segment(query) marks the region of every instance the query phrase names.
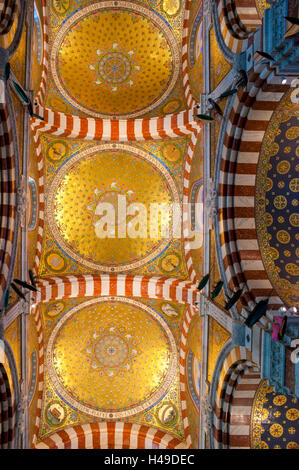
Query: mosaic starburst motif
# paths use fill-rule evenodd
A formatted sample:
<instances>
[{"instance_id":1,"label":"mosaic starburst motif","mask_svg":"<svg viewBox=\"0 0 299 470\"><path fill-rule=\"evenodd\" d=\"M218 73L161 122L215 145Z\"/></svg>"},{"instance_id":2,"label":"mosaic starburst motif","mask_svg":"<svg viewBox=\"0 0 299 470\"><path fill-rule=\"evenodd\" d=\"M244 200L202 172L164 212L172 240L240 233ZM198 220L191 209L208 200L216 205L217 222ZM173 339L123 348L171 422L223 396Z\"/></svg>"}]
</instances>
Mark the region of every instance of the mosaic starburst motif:
<instances>
[{"instance_id":1,"label":"mosaic starburst motif","mask_svg":"<svg viewBox=\"0 0 299 470\"><path fill-rule=\"evenodd\" d=\"M98 370L100 375L106 375L111 377L115 375L121 376L126 371L130 370L133 363L136 362L136 357L138 353L137 344L133 337L126 331L122 331L115 327L111 327L108 329L102 328L92 335L92 338L87 343L87 347L85 351L91 366L93 369Z\"/></svg>"},{"instance_id":2,"label":"mosaic starburst motif","mask_svg":"<svg viewBox=\"0 0 299 470\"><path fill-rule=\"evenodd\" d=\"M120 48L117 43L114 43L112 47L107 51L104 52L99 49L97 51L97 58L95 62L89 65L90 70L94 71L95 75L95 83L98 85L108 85L112 91L117 91L119 86L133 86L134 72L141 69L139 66L134 64L133 58L135 53L133 50L125 51Z\"/></svg>"}]
</instances>

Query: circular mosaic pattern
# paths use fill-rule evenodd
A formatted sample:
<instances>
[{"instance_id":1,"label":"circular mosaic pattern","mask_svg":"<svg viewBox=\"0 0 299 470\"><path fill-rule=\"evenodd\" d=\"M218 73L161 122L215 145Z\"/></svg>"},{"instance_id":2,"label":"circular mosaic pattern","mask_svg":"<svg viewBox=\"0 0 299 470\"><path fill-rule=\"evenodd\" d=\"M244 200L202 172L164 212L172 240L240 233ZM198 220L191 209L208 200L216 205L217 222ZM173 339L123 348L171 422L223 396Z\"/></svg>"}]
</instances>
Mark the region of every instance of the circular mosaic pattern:
<instances>
[{"instance_id":1,"label":"circular mosaic pattern","mask_svg":"<svg viewBox=\"0 0 299 470\"><path fill-rule=\"evenodd\" d=\"M182 105L181 101L179 100L170 100L172 101L168 101L163 107L162 110L164 114L170 114L175 113L179 111Z\"/></svg>"},{"instance_id":2,"label":"circular mosaic pattern","mask_svg":"<svg viewBox=\"0 0 299 470\"><path fill-rule=\"evenodd\" d=\"M161 253L168 245L171 238L172 202L179 203L179 194L175 183L167 169L160 161L150 154L138 148L124 144L103 144L92 148L89 148L67 160L57 173L50 187L47 202L47 212L50 228L58 244L71 258L87 267L101 271L118 272L140 267L149 262ZM159 209L161 203L171 210L164 211L159 219ZM165 236L165 227L169 227L169 236ZM150 181L151 185L145 185L143 181ZM158 230L153 233L153 224ZM158 205L153 207L153 202Z\"/></svg>"},{"instance_id":3,"label":"circular mosaic pattern","mask_svg":"<svg viewBox=\"0 0 299 470\"><path fill-rule=\"evenodd\" d=\"M67 416L66 407L62 405L59 401L53 400L47 406L45 410L45 416L48 423L52 426L61 426L65 421Z\"/></svg>"},{"instance_id":4,"label":"circular mosaic pattern","mask_svg":"<svg viewBox=\"0 0 299 470\"><path fill-rule=\"evenodd\" d=\"M162 11L166 13L169 17L176 16L179 12L181 8L181 0L162 0L161 5L161 7Z\"/></svg>"},{"instance_id":5,"label":"circular mosaic pattern","mask_svg":"<svg viewBox=\"0 0 299 470\"><path fill-rule=\"evenodd\" d=\"M273 401L274 405L278 406L282 406L283 405L286 403L287 399L285 395L278 395L274 397Z\"/></svg>"},{"instance_id":6,"label":"circular mosaic pattern","mask_svg":"<svg viewBox=\"0 0 299 470\"><path fill-rule=\"evenodd\" d=\"M299 416L299 410L296 408L290 408L292 409L288 409L288 412L287 410L286 415L287 419L293 421L298 420Z\"/></svg>"},{"instance_id":7,"label":"circular mosaic pattern","mask_svg":"<svg viewBox=\"0 0 299 470\"><path fill-rule=\"evenodd\" d=\"M271 436L276 437L280 437L283 433L283 428L280 424L276 423L272 425L271 424L269 431L271 435Z\"/></svg>"},{"instance_id":8,"label":"circular mosaic pattern","mask_svg":"<svg viewBox=\"0 0 299 470\"><path fill-rule=\"evenodd\" d=\"M124 363L128 359L129 349L128 342L123 338L119 335L111 333L103 336L96 342L94 350L96 360L104 367L111 368L118 367Z\"/></svg>"},{"instance_id":9,"label":"circular mosaic pattern","mask_svg":"<svg viewBox=\"0 0 299 470\"><path fill-rule=\"evenodd\" d=\"M53 250L47 253L46 254L45 259L45 263L48 269L55 272L60 273L64 271L66 267L66 262L59 251L58 251Z\"/></svg>"},{"instance_id":10,"label":"circular mosaic pattern","mask_svg":"<svg viewBox=\"0 0 299 470\"><path fill-rule=\"evenodd\" d=\"M50 57L53 78L59 92L72 106L85 113L94 117L111 117L120 116L124 118L140 116L151 111L167 99L179 76L180 54L176 40L171 29L162 17L142 5L124 1L104 1L94 3L77 10L63 23L54 40Z\"/></svg>"},{"instance_id":11,"label":"circular mosaic pattern","mask_svg":"<svg viewBox=\"0 0 299 470\"><path fill-rule=\"evenodd\" d=\"M181 157L182 156L179 147L172 143L167 142L161 146L161 150L163 157L167 160L171 162L177 162Z\"/></svg>"},{"instance_id":12,"label":"circular mosaic pattern","mask_svg":"<svg viewBox=\"0 0 299 470\"><path fill-rule=\"evenodd\" d=\"M55 163L60 160L66 156L68 152L68 148L67 144L63 141L58 140L52 143L48 146L46 154L48 159L52 162Z\"/></svg>"},{"instance_id":13,"label":"circular mosaic pattern","mask_svg":"<svg viewBox=\"0 0 299 470\"><path fill-rule=\"evenodd\" d=\"M177 364L177 347L170 329L164 319L154 310L148 306L129 298L111 297L105 297L87 301L69 310L56 324L49 338L46 355L47 366L51 382L64 401L77 410L95 417L108 419L128 417L145 410L157 403L166 392L176 376Z\"/></svg>"},{"instance_id":14,"label":"circular mosaic pattern","mask_svg":"<svg viewBox=\"0 0 299 470\"><path fill-rule=\"evenodd\" d=\"M158 409L157 414L157 418L161 425L166 426L170 426L176 423L178 417L178 413L176 408L174 404L171 402L166 402Z\"/></svg>"},{"instance_id":15,"label":"circular mosaic pattern","mask_svg":"<svg viewBox=\"0 0 299 470\"><path fill-rule=\"evenodd\" d=\"M132 68L130 60L124 53L118 52L114 52L103 55L99 63L99 73L103 81L114 84L120 84L126 81L130 77Z\"/></svg>"},{"instance_id":16,"label":"circular mosaic pattern","mask_svg":"<svg viewBox=\"0 0 299 470\"><path fill-rule=\"evenodd\" d=\"M167 273L173 272L179 268L181 264L181 259L179 254L175 252L171 252L161 258L160 262L160 266L161 270Z\"/></svg>"},{"instance_id":17,"label":"circular mosaic pattern","mask_svg":"<svg viewBox=\"0 0 299 470\"><path fill-rule=\"evenodd\" d=\"M265 134L259 159L256 183L256 197L255 201L256 217L256 225L259 244L265 269L274 288L285 304L289 306L299 304L299 261L296 241L298 236L297 229L299 224L297 191L299 190L299 180L298 175L299 167L296 155L298 148L297 134L299 113L298 106L290 102L290 91L285 96L273 114Z\"/></svg>"},{"instance_id":18,"label":"circular mosaic pattern","mask_svg":"<svg viewBox=\"0 0 299 470\"><path fill-rule=\"evenodd\" d=\"M57 302L49 304L46 309L46 314L50 317L55 317L62 313L64 309L64 305L65 306L63 301L57 301Z\"/></svg>"}]
</instances>

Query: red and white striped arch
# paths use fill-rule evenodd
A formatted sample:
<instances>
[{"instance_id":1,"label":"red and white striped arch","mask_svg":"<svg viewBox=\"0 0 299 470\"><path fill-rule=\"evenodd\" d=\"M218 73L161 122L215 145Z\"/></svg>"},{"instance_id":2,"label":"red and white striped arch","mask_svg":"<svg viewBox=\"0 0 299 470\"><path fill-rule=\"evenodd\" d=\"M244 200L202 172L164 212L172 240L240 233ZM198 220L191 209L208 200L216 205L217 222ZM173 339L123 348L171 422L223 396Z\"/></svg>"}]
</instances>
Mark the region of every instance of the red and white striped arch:
<instances>
[{"instance_id":1,"label":"red and white striped arch","mask_svg":"<svg viewBox=\"0 0 299 470\"><path fill-rule=\"evenodd\" d=\"M16 189L17 178L15 165L13 139L11 123L12 116L10 116L9 110L6 104L0 102L0 156L1 174L0 178L1 192L1 203L0 201L1 213L0 240L0 299L4 294L9 274L11 270L14 235L16 228L16 208L17 200Z\"/></svg>"},{"instance_id":2,"label":"red and white striped arch","mask_svg":"<svg viewBox=\"0 0 299 470\"><path fill-rule=\"evenodd\" d=\"M110 141L138 141L155 140L179 137L192 134L198 131L200 124L195 120L196 108L192 108L179 112L159 117L135 119L117 119L113 120L107 119L99 119L70 115L37 105L34 112L43 118L43 120L35 117L31 118L31 126L32 130L67 138L82 139L89 141L97 141L101 140Z\"/></svg>"},{"instance_id":3,"label":"red and white striped arch","mask_svg":"<svg viewBox=\"0 0 299 470\"><path fill-rule=\"evenodd\" d=\"M43 239L45 202L44 173L44 163L41 144L40 140L40 136L38 132L33 131L33 138L35 145L37 161L38 179L38 211L37 234L37 241L35 258L34 263L34 270L37 274L38 270L42 251L42 243Z\"/></svg>"},{"instance_id":4,"label":"red and white striped arch","mask_svg":"<svg viewBox=\"0 0 299 470\"><path fill-rule=\"evenodd\" d=\"M228 440L225 440L226 447L234 449L250 449L250 435L251 417L253 410L255 395L261 381L261 377L260 372L253 367L249 366L248 368L242 370L236 379L231 399L231 406L227 416L228 422Z\"/></svg>"},{"instance_id":5,"label":"red and white striped arch","mask_svg":"<svg viewBox=\"0 0 299 470\"><path fill-rule=\"evenodd\" d=\"M124 422L94 422L86 424L68 427L35 444L35 449L154 449L184 449L188 448L185 443L162 431L142 425Z\"/></svg>"},{"instance_id":6,"label":"red and white striped arch","mask_svg":"<svg viewBox=\"0 0 299 470\"><path fill-rule=\"evenodd\" d=\"M217 10L218 14L216 19L219 23L222 36L227 47L234 53L238 54L248 49L254 43L254 32L262 23L258 15L254 0L238 0L234 1L230 0L217 0Z\"/></svg>"},{"instance_id":7,"label":"red and white striped arch","mask_svg":"<svg viewBox=\"0 0 299 470\"><path fill-rule=\"evenodd\" d=\"M249 73L249 82L246 90L240 90L235 99L226 130L221 160L218 196L221 257L229 287L233 290L244 286L244 292L241 297L242 303L252 308L258 301L265 297L270 298L269 307L274 308L282 304L278 295L273 295L273 289L263 265L256 234L255 215L255 189L256 175L259 155L265 131L275 108L289 86L282 85L269 66L264 64L256 64Z\"/></svg>"},{"instance_id":8,"label":"red and white striped arch","mask_svg":"<svg viewBox=\"0 0 299 470\"><path fill-rule=\"evenodd\" d=\"M40 132L45 132L66 137L81 138L85 140L116 140L126 141L155 139L176 137L186 135L191 135L184 167L183 192L183 233L185 256L187 268L191 280L195 281L196 275L192 262L189 234L190 221L188 225L188 201L191 167L194 150L201 127L200 123L194 121L194 116L195 110L189 110L160 118L156 118L136 120L120 121L99 120L64 115L48 108L39 107L39 114L45 112L45 121L35 118L31 119L31 125L37 154L39 181L39 209L38 238L37 249L34 268L37 273L41 256L44 219L44 189L43 158L40 137ZM78 133L73 130L70 134L66 128L61 128L57 131L56 125L49 125L49 121L56 124L61 123L61 119L66 124L73 126L75 120L79 129ZM119 129L116 132L115 124L119 125L121 121L123 124L123 130L128 132L120 136ZM101 121L106 123L104 127L97 124ZM180 128L170 127L178 125L178 122L182 124ZM137 133L142 131L142 137ZM154 119L155 125L151 124ZM67 116L66 120L62 116ZM135 124L138 120L139 124Z\"/></svg>"},{"instance_id":9,"label":"red and white striped arch","mask_svg":"<svg viewBox=\"0 0 299 470\"><path fill-rule=\"evenodd\" d=\"M244 373L244 371L258 373L256 366L252 361L252 355L250 351L244 347L238 346L230 351L223 363L221 370L217 379L218 384L214 403L212 403L213 409L213 422L212 426L214 441L214 448L224 448L226 445L228 437L227 427L229 420L232 395L236 385ZM240 429L241 435L244 436L244 429ZM238 435L239 430L235 430L235 435Z\"/></svg>"},{"instance_id":10,"label":"red and white striped arch","mask_svg":"<svg viewBox=\"0 0 299 470\"><path fill-rule=\"evenodd\" d=\"M58 277L49 277L40 279L38 286L38 293L36 294L35 303L44 302L57 299L81 297L96 296L113 296L136 297L152 298L163 299L184 304L194 305L195 302L199 302L199 292L196 285L190 281L183 281L179 279L137 275L91 274L89 275L70 275Z\"/></svg>"},{"instance_id":11,"label":"red and white striped arch","mask_svg":"<svg viewBox=\"0 0 299 470\"><path fill-rule=\"evenodd\" d=\"M190 238L191 222L189 218L190 217L189 204L190 182L190 177L192 160L194 155L194 151L200 128L198 127L196 132L192 134L188 149L185 163L184 174L183 197L183 234L185 257L186 263L189 276L192 282L196 282L196 273L193 266L192 253L191 249L192 245L192 239Z\"/></svg>"}]
</instances>

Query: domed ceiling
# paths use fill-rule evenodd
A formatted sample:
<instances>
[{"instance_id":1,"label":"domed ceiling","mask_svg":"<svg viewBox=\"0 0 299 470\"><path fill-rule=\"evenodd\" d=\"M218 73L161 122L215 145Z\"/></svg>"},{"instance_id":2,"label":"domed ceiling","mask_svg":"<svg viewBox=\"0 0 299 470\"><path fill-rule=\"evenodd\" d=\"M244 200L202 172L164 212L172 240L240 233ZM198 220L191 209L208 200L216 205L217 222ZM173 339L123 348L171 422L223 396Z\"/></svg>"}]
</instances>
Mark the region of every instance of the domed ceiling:
<instances>
[{"instance_id":1,"label":"domed ceiling","mask_svg":"<svg viewBox=\"0 0 299 470\"><path fill-rule=\"evenodd\" d=\"M299 106L290 102L290 91L284 98L274 113L265 135L258 166L256 193L256 217L258 238L266 271L274 287L284 302L288 305L299 304L299 271L298 260L299 256L298 241L299 212L298 205L299 178L293 176L299 173L298 157L299 153L298 141L299 133L298 119L299 113Z\"/></svg>"},{"instance_id":2,"label":"domed ceiling","mask_svg":"<svg viewBox=\"0 0 299 470\"><path fill-rule=\"evenodd\" d=\"M140 266L161 253L169 243L169 238L162 239L163 226L170 228L171 216L169 212L162 214L156 237L150 233L151 203L166 204L179 203L179 195L175 184L166 168L150 154L134 147L124 144L104 144L79 153L65 163L56 174L49 191L47 207L50 226L59 244L70 256L88 267L111 271L122 271ZM103 209L107 207L107 217L103 216ZM151 181L151 185L144 185L144 181ZM127 232L132 232L129 238ZM127 211L124 207L128 204ZM138 177L142 174L143 178Z\"/></svg>"},{"instance_id":3,"label":"domed ceiling","mask_svg":"<svg viewBox=\"0 0 299 470\"><path fill-rule=\"evenodd\" d=\"M105 1L101 2L86 2L78 9L75 2L65 2L70 8L57 8L55 1L51 6L50 36L52 44L50 52L51 80L48 95L48 104L54 107L58 105L60 111L75 113L80 112L92 117L131 118L151 113L156 114L173 112L184 108L184 98L180 81L181 67L181 48L182 14L180 2L161 2L156 12L146 4L124 1Z\"/></svg>"},{"instance_id":4,"label":"domed ceiling","mask_svg":"<svg viewBox=\"0 0 299 470\"><path fill-rule=\"evenodd\" d=\"M39 272L42 276L68 273L101 272L117 273L130 271L135 273L163 275L187 278L188 274L184 257L183 241L181 237L181 215L176 219L174 208L182 202L184 166L189 139L185 137L177 139L133 144L112 143L92 144L81 141L54 138L44 134L41 139L45 160L46 189L45 226L42 256Z\"/></svg>"},{"instance_id":5,"label":"domed ceiling","mask_svg":"<svg viewBox=\"0 0 299 470\"><path fill-rule=\"evenodd\" d=\"M41 317L44 331L45 353L45 388L40 437L43 438L52 432L65 426L89 422L95 419L104 420L123 419L161 428L179 437L183 436L178 365L178 354L182 324L186 307L175 303L156 300L118 297L102 297L98 298L82 298L58 300L41 306Z\"/></svg>"},{"instance_id":6,"label":"domed ceiling","mask_svg":"<svg viewBox=\"0 0 299 470\"><path fill-rule=\"evenodd\" d=\"M176 373L176 343L167 324L153 309L135 300L105 297L105 298L89 300L67 312L56 325L49 339L47 353L47 365L50 377L59 394L72 406L85 413L99 418L115 418L129 416L148 408L157 402L168 388Z\"/></svg>"}]
</instances>

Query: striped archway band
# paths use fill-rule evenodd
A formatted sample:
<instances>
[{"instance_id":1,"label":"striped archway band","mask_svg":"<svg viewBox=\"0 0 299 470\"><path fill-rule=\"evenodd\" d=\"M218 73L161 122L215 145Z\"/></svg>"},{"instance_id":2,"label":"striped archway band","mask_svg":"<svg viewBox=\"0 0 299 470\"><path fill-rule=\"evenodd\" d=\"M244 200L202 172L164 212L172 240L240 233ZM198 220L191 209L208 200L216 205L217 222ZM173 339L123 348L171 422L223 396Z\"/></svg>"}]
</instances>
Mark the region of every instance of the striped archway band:
<instances>
[{"instance_id":1,"label":"striped archway band","mask_svg":"<svg viewBox=\"0 0 299 470\"><path fill-rule=\"evenodd\" d=\"M252 361L252 357L251 352L244 347L237 346L230 351L223 362L217 381L217 386L215 400L213 404L213 421L212 428L214 448L250 448L250 417L255 393L261 380L260 373L257 366Z\"/></svg>"},{"instance_id":2,"label":"striped archway band","mask_svg":"<svg viewBox=\"0 0 299 470\"><path fill-rule=\"evenodd\" d=\"M255 211L255 188L258 160L266 128L274 110L290 85L283 85L269 65L257 62L249 72L249 82L245 90L240 89L234 101L225 132L223 146L219 154L220 160L220 168L218 194L218 215L220 238L219 243L221 250L221 261L229 287L233 291L241 287L245 287L241 300L244 305L252 308L257 302L265 297L269 298L269 308L277 308L282 303L279 297L273 293L273 287L269 280L262 261L256 234Z\"/></svg>"}]
</instances>

